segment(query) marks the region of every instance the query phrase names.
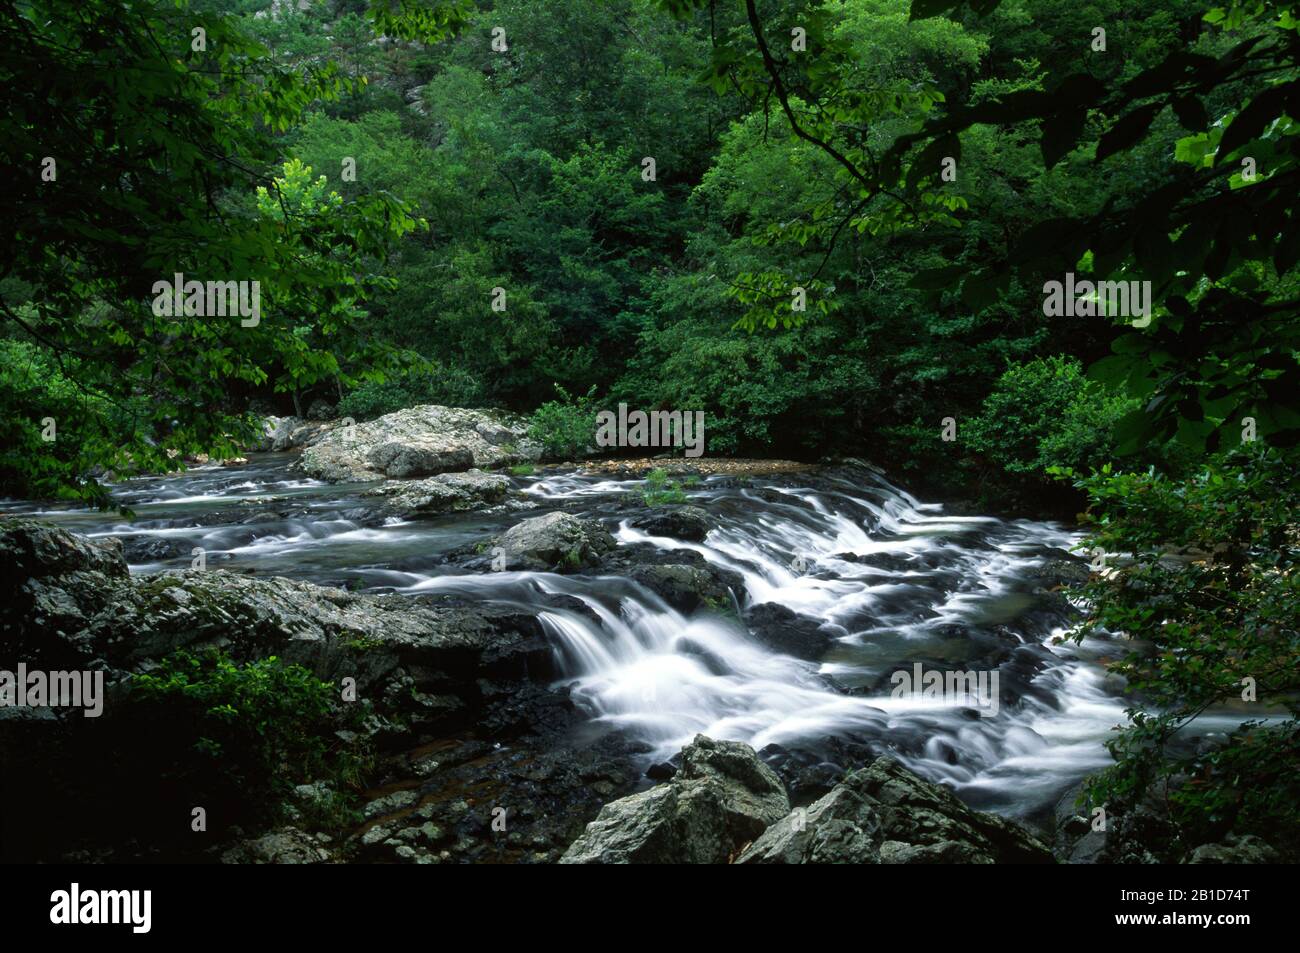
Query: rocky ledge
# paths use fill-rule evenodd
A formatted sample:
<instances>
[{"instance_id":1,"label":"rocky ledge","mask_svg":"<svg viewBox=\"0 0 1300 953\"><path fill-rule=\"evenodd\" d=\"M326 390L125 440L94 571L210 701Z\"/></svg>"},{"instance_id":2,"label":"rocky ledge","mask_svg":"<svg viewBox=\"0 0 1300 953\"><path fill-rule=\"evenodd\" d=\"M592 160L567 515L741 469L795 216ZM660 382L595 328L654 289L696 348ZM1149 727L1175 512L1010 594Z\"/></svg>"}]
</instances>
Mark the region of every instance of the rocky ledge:
<instances>
[{"instance_id":1,"label":"rocky ledge","mask_svg":"<svg viewBox=\"0 0 1300 953\"><path fill-rule=\"evenodd\" d=\"M802 864L1053 863L1053 854L1046 844L1013 822L966 807L946 788L923 780L888 757L849 773L827 794L809 806L793 809L779 777L745 744L712 740L701 735L680 754L681 767L668 782L608 804L561 858L561 863L717 863Z\"/></svg>"},{"instance_id":2,"label":"rocky ledge","mask_svg":"<svg viewBox=\"0 0 1300 953\"><path fill-rule=\"evenodd\" d=\"M606 798L630 791L638 775L629 743L616 733L575 744L570 737L585 721L562 687L555 687L555 657L535 614L461 605L450 599L362 595L291 579L198 569L132 578L117 540L93 541L33 520L0 520L0 596L7 608L0 630L0 670L102 672L105 696L101 717L86 718L80 708L0 708L0 761L23 785L7 785L0 797L0 838L6 859L130 861L150 859L233 860L554 860ZM140 675L159 672L181 652L195 658L218 652L229 678L245 666L274 659L318 681L333 699L315 726L326 756L324 776L273 777L272 806L238 815L246 765L224 753L213 763L189 707L163 710L138 706ZM205 837L190 833L192 779L215 765L227 800L214 793L197 803L207 812ZM509 806L509 834L493 830L493 805ZM277 716L277 699L248 697L280 719L303 714L289 709ZM239 692L265 692L255 677L238 687ZM407 820L424 832L418 842L403 834ZM217 682L196 683L192 691L208 692ZM255 729L273 735L278 726L270 721ZM275 751L267 770L280 771Z\"/></svg>"}]
</instances>

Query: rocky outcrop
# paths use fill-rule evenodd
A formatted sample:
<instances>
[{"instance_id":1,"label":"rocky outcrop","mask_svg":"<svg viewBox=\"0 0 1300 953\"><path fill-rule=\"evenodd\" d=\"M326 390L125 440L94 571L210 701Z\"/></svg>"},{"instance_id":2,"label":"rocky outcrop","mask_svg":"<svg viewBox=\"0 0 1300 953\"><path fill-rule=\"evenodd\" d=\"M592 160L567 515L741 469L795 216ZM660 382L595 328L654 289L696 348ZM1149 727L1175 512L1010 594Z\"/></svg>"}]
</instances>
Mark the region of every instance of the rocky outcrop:
<instances>
[{"instance_id":1,"label":"rocky outcrop","mask_svg":"<svg viewBox=\"0 0 1300 953\"><path fill-rule=\"evenodd\" d=\"M503 412L421 405L392 413L367 422L335 427L304 451L299 465L308 475L333 482L426 477L473 467L490 468L535 461L540 457L540 447L528 439L526 420Z\"/></svg>"},{"instance_id":2,"label":"rocky outcrop","mask_svg":"<svg viewBox=\"0 0 1300 953\"><path fill-rule=\"evenodd\" d=\"M323 438L339 424L333 421L309 420L294 416L279 417L269 416L263 419L263 437L251 449L264 452L271 451L284 451L311 446Z\"/></svg>"},{"instance_id":3,"label":"rocky outcrop","mask_svg":"<svg viewBox=\"0 0 1300 953\"><path fill-rule=\"evenodd\" d=\"M1201 845L1190 852L1183 862L1190 864L1272 864L1282 862L1279 852L1260 838L1252 835L1237 835L1229 833L1222 842Z\"/></svg>"},{"instance_id":4,"label":"rocky outcrop","mask_svg":"<svg viewBox=\"0 0 1300 953\"><path fill-rule=\"evenodd\" d=\"M564 854L561 863L725 863L794 864L819 863L904 864L929 863L1053 863L1051 849L1014 822L964 806L948 788L925 781L889 758L882 758L845 776L833 789L810 806L789 811L789 800L778 776L747 745L699 736L673 760L680 763L668 782L608 804Z\"/></svg>"},{"instance_id":5,"label":"rocky outcrop","mask_svg":"<svg viewBox=\"0 0 1300 953\"><path fill-rule=\"evenodd\" d=\"M770 827L741 856L737 863L850 863L919 864L942 863L1053 863L1050 848L1012 821L965 807L948 788L923 780L890 758L882 758L852 773L826 795L806 809L797 810Z\"/></svg>"},{"instance_id":6,"label":"rocky outcrop","mask_svg":"<svg viewBox=\"0 0 1300 953\"><path fill-rule=\"evenodd\" d=\"M9 604L20 610L7 616L0 661L48 662L106 671L119 677L179 650L219 649L237 660L275 656L306 667L324 681L353 675L361 690L389 685L407 669L420 673L415 687L428 690L456 687L475 692L474 680L483 676L549 678L553 673L550 647L532 615L480 608L447 607L398 596L363 595L283 577L257 577L215 569L174 572L130 578L118 540L98 543L31 520L0 521L0 570L9 588Z\"/></svg>"},{"instance_id":7,"label":"rocky outcrop","mask_svg":"<svg viewBox=\"0 0 1300 953\"><path fill-rule=\"evenodd\" d=\"M526 519L499 536L491 548L494 558L494 569L510 571L520 570L543 571L575 571L595 565L617 545L613 537L596 521L581 518L562 512Z\"/></svg>"},{"instance_id":8,"label":"rocky outcrop","mask_svg":"<svg viewBox=\"0 0 1300 953\"><path fill-rule=\"evenodd\" d=\"M135 702L137 677L181 649L199 655L212 648L237 665L272 657L304 667L317 679L352 692L325 723L348 728L324 739L330 751L378 752L473 727L479 737L507 742L527 736L557 759L580 714L564 690L553 690L554 653L534 612L458 605L431 597L361 595L293 579L244 575L213 569L130 577L118 541L95 542L32 520L0 520L0 596L7 606L0 623L0 670L86 671L104 673L101 717L87 718L75 708L0 708L0 763L25 783L0 795L0 842L7 858L51 859L74 855L106 860L184 857L219 849L235 862L316 862L339 855L294 818L321 814L319 808L283 806L284 819L298 826L261 835L228 829L238 842L221 841L221 806L209 802L213 839L184 838L187 828L159 819L159 831L140 823L137 843L99 844L90 855L63 853L117 828L108 815L168 803L168 781L124 765L153 765L154 740ZM587 777L571 756L565 785L536 810L564 816L548 828L546 858L554 860L575 835L574 804L593 814L601 797L583 789ZM522 765L500 797L507 804L526 803L540 752L522 745L512 753ZM202 766L208 756L183 744L160 749L157 759L170 771ZM465 767L461 785L478 784L497 767ZM75 829L53 819L70 810L82 821ZM604 790L620 794L636 773L627 768L628 777ZM453 857L484 847L479 840L463 849L451 846ZM21 831L4 825L18 816L25 819ZM186 736L183 721L169 727Z\"/></svg>"},{"instance_id":9,"label":"rocky outcrop","mask_svg":"<svg viewBox=\"0 0 1300 953\"><path fill-rule=\"evenodd\" d=\"M446 473L426 479L389 481L367 492L365 496L381 498L385 515L409 518L475 510L504 502L511 485L508 478L498 474L488 474L476 468L463 473Z\"/></svg>"},{"instance_id":10,"label":"rocky outcrop","mask_svg":"<svg viewBox=\"0 0 1300 953\"><path fill-rule=\"evenodd\" d=\"M638 863L726 863L746 844L789 810L788 796L774 772L760 761L752 749L738 742L715 741L702 735L682 751L680 768L669 782L605 805L579 838L568 849L559 862L569 864Z\"/></svg>"},{"instance_id":11,"label":"rocky outcrop","mask_svg":"<svg viewBox=\"0 0 1300 953\"><path fill-rule=\"evenodd\" d=\"M332 857L320 841L296 827L288 826L241 842L223 852L220 858L224 864L315 864L329 861Z\"/></svg>"}]
</instances>

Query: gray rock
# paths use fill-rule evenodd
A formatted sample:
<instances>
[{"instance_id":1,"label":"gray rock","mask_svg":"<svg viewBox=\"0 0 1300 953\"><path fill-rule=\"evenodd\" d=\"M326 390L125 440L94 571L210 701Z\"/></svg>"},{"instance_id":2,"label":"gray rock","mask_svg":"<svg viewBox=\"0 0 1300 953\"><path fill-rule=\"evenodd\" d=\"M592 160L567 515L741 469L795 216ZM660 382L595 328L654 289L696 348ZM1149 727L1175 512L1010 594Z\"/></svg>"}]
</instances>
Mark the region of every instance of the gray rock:
<instances>
[{"instance_id":1,"label":"gray rock","mask_svg":"<svg viewBox=\"0 0 1300 953\"><path fill-rule=\"evenodd\" d=\"M790 810L788 798L776 774L760 761L752 749L738 742L714 741L701 735L682 752L682 765L676 775L666 783L605 805L559 861L568 864L636 863L727 863L742 847Z\"/></svg>"},{"instance_id":2,"label":"gray rock","mask_svg":"<svg viewBox=\"0 0 1300 953\"><path fill-rule=\"evenodd\" d=\"M822 623L798 614L780 603L763 603L751 608L747 614L746 621L755 638L773 651L812 661L820 660L832 643L832 637L822 627Z\"/></svg>"},{"instance_id":3,"label":"gray rock","mask_svg":"<svg viewBox=\"0 0 1300 953\"><path fill-rule=\"evenodd\" d=\"M638 517L632 521L631 525L652 535L669 537L696 542L703 541L710 530L710 520L708 512L700 507L692 505L674 505L653 508L646 514Z\"/></svg>"},{"instance_id":4,"label":"gray rock","mask_svg":"<svg viewBox=\"0 0 1300 953\"><path fill-rule=\"evenodd\" d=\"M416 477L476 467L489 468L535 461L540 457L540 447L528 439L525 419L502 412L423 405L397 411L367 422L334 429L304 451L299 465L308 475L333 482L378 480L384 477Z\"/></svg>"},{"instance_id":5,"label":"gray rock","mask_svg":"<svg viewBox=\"0 0 1300 953\"><path fill-rule=\"evenodd\" d=\"M224 852L221 857L223 864L313 864L329 861L332 857L315 839L298 828L290 826L278 829L256 838L243 841Z\"/></svg>"},{"instance_id":6,"label":"gray rock","mask_svg":"<svg viewBox=\"0 0 1300 953\"><path fill-rule=\"evenodd\" d=\"M553 512L543 516L526 519L512 527L495 542L494 554L500 561L497 567L507 570L555 571L575 571L595 564L617 546L614 538L597 522L561 512Z\"/></svg>"},{"instance_id":7,"label":"gray rock","mask_svg":"<svg viewBox=\"0 0 1300 953\"><path fill-rule=\"evenodd\" d=\"M851 785L841 784L806 809L800 808L767 829L736 861L741 864L880 863L881 825L879 812L875 803L862 797Z\"/></svg>"},{"instance_id":8,"label":"gray rock","mask_svg":"<svg viewBox=\"0 0 1300 953\"><path fill-rule=\"evenodd\" d=\"M1191 852L1183 863L1194 864L1272 864L1280 862L1279 854L1275 849L1255 835L1237 835L1229 832L1223 842L1200 845Z\"/></svg>"},{"instance_id":9,"label":"gray rock","mask_svg":"<svg viewBox=\"0 0 1300 953\"><path fill-rule=\"evenodd\" d=\"M506 476L485 473L477 468L463 473L445 473L423 480L390 481L367 492L367 496L381 497L384 501L386 514L408 518L454 512L467 512L503 502L510 488L510 481Z\"/></svg>"},{"instance_id":10,"label":"gray rock","mask_svg":"<svg viewBox=\"0 0 1300 953\"><path fill-rule=\"evenodd\" d=\"M711 572L695 566L669 564L635 566L628 573L629 577L657 594L676 610L688 613L705 606L717 609L728 605L730 601L729 592Z\"/></svg>"},{"instance_id":11,"label":"gray rock","mask_svg":"<svg viewBox=\"0 0 1300 953\"><path fill-rule=\"evenodd\" d=\"M392 814L414 806L419 800L418 792L411 790L400 790L381 797L367 803L363 809L363 816L368 820Z\"/></svg>"},{"instance_id":12,"label":"gray rock","mask_svg":"<svg viewBox=\"0 0 1300 953\"><path fill-rule=\"evenodd\" d=\"M334 406L324 399L318 398L309 405L307 412L307 417L309 421L326 421L334 419L336 415L336 410Z\"/></svg>"},{"instance_id":13,"label":"gray rock","mask_svg":"<svg viewBox=\"0 0 1300 953\"><path fill-rule=\"evenodd\" d=\"M742 854L738 863L1053 863L1049 847L1011 821L967 808L947 788L925 781L891 759L883 758L849 775L801 816L798 810L771 827Z\"/></svg>"},{"instance_id":14,"label":"gray rock","mask_svg":"<svg viewBox=\"0 0 1300 953\"><path fill-rule=\"evenodd\" d=\"M337 426L337 422L327 421L311 421L295 416L278 417L270 416L263 419L263 435L260 441L248 449L264 451L285 451L310 446L319 441Z\"/></svg>"}]
</instances>

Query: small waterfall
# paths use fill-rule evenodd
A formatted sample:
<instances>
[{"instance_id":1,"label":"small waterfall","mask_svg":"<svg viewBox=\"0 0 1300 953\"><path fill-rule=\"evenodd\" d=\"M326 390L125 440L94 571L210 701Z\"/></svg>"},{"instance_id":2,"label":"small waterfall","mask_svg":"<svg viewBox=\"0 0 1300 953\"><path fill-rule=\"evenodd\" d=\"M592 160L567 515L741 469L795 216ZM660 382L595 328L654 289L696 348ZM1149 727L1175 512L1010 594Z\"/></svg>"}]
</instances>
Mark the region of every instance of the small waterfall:
<instances>
[{"instance_id":1,"label":"small waterfall","mask_svg":"<svg viewBox=\"0 0 1300 953\"><path fill-rule=\"evenodd\" d=\"M82 533L123 536L135 572L186 567L193 547L205 549L208 565L415 594L435 592L536 612L553 645L572 698L596 721L625 730L651 747L647 761L669 758L697 734L814 752L838 738L890 752L921 774L951 785L973 804L1012 813L1037 811L1085 774L1109 761L1100 741L1124 717L1121 702L1102 691L1102 672L1084 650L1051 644L1063 621L1042 605L1033 573L1052 552L1074 544L1072 533L1054 524L949 515L874 477L709 478L689 489L691 501L709 510L711 530L701 543L654 536L632 526L626 515L643 483L569 473L519 481L534 510L460 514L412 522L378 518L359 487L321 485L288 472L283 456L251 455L248 465L196 468L181 475L132 481L115 489L115 498L134 509L135 518L67 509L39 513ZM685 616L635 581L623 577L517 572L466 574L443 554L480 543L524 517L556 508L605 520L620 543L703 560L740 580L740 615L703 611ZM991 668L1004 674L997 713L978 714L960 700L892 695L890 673L919 663L938 670ZM828 636L830 649L816 663L776 651L743 622L754 606L780 606Z\"/></svg>"}]
</instances>

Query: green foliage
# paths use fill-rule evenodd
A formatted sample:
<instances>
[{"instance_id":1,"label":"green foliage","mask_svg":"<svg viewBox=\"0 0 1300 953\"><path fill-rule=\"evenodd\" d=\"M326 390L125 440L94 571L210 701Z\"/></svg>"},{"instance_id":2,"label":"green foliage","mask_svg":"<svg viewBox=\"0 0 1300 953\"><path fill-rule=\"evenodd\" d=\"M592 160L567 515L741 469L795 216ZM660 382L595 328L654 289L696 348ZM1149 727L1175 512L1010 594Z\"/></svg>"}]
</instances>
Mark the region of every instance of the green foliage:
<instances>
[{"instance_id":1,"label":"green foliage","mask_svg":"<svg viewBox=\"0 0 1300 953\"><path fill-rule=\"evenodd\" d=\"M1165 801L1185 849L1219 838L1229 830L1262 835L1270 843L1292 852L1300 851L1300 760L1300 579L1296 527L1300 522L1300 488L1293 457L1255 442L1206 463L1185 480L1171 480L1154 471L1122 474L1104 471L1076 482L1090 497L1088 550L1103 549L1110 572L1096 577L1082 590L1089 616L1074 634L1080 639L1092 631L1123 633L1134 639L1134 650L1112 668L1127 677L1137 699L1129 713L1134 722L1107 744L1119 763L1096 779L1088 792L1093 803L1135 805L1152 796ZM1214 743L1193 747L1181 742L1192 719L1219 705L1249 720ZM1246 679L1251 679L1258 701L1249 700Z\"/></svg>"},{"instance_id":2,"label":"green foliage","mask_svg":"<svg viewBox=\"0 0 1300 953\"><path fill-rule=\"evenodd\" d=\"M157 670L138 676L132 684L131 702L135 718L155 718L156 743L173 754L159 781L166 786L181 790L193 804L244 803L256 808L262 798L284 795L293 785L330 771L337 776L358 753L342 751L333 736L344 720L335 710L335 688L315 678L308 669L272 657L240 664L215 651L200 655L180 651L163 662Z\"/></svg>"},{"instance_id":3,"label":"green foliage","mask_svg":"<svg viewBox=\"0 0 1300 953\"><path fill-rule=\"evenodd\" d=\"M695 481L695 477L689 477L681 483L671 479L665 469L658 468L649 472L645 478L645 486L642 490L642 499L646 506L655 506L684 503L688 500L683 487L692 485Z\"/></svg>"},{"instance_id":4,"label":"green foliage","mask_svg":"<svg viewBox=\"0 0 1300 953\"><path fill-rule=\"evenodd\" d=\"M1068 467L1085 472L1100 467L1114 457L1110 431L1120 417L1135 408L1136 402L1122 395L1109 394L1101 385L1084 377L1079 361L1058 355L1011 366L999 378L979 414L964 429L964 440L975 452L985 455L996 467L1010 474L1042 476L1049 467Z\"/></svg>"},{"instance_id":5,"label":"green foliage","mask_svg":"<svg viewBox=\"0 0 1300 953\"><path fill-rule=\"evenodd\" d=\"M0 248L1 311L8 334L41 345L90 400L114 404L120 412L93 417L85 433L62 428L75 445L119 448L101 462L129 471L173 469L178 457L195 452L231 453L256 430L244 404L259 389L291 394L393 361L389 344L363 332L366 297L391 282L376 267L395 241L419 225L400 201L383 193L345 202L298 161L280 162L275 135L291 128L313 104L336 100L354 87L330 61L311 60L286 68L249 35L243 18L181 3L93 0L75 6L36 0L0 3L0 43L5 53L0 78L14 93L0 147L6 168L25 170L0 197L0 210L15 227ZM156 283L180 273L188 280L259 282L262 314L259 323L155 309ZM16 468L0 477L7 484L103 499L79 456L59 451L7 462ZM192 29L205 30L203 49L192 40Z\"/></svg>"},{"instance_id":6,"label":"green foliage","mask_svg":"<svg viewBox=\"0 0 1300 953\"><path fill-rule=\"evenodd\" d=\"M351 417L358 421L372 419L397 410L423 404L437 404L466 407L481 405L481 385L466 372L458 368L445 368L424 364L388 377L374 377L362 381L350 390L338 404L337 410L340 417Z\"/></svg>"},{"instance_id":7,"label":"green foliage","mask_svg":"<svg viewBox=\"0 0 1300 953\"><path fill-rule=\"evenodd\" d=\"M558 383L555 387L561 398L543 404L532 414L529 424L529 436L542 445L545 455L551 458L575 460L586 454L594 443L596 426L595 391L594 387L584 396L572 397Z\"/></svg>"}]
</instances>

